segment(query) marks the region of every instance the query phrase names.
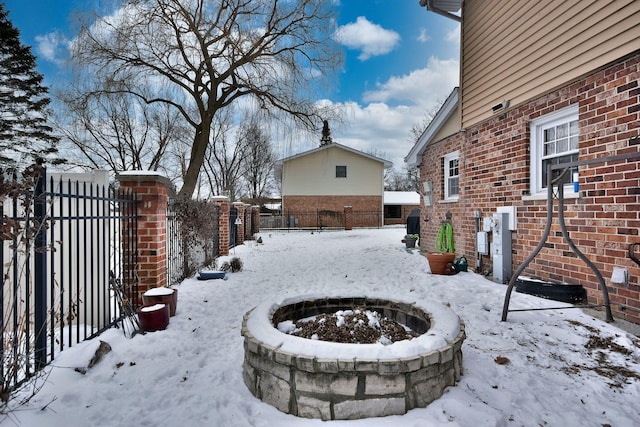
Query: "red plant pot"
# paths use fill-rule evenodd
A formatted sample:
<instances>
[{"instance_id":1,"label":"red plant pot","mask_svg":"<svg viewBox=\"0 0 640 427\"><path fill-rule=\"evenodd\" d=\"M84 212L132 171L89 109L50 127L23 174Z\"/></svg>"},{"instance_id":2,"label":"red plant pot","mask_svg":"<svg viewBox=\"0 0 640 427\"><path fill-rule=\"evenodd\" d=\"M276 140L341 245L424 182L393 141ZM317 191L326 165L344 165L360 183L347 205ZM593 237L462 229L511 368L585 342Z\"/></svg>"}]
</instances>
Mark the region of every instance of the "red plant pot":
<instances>
[{"instance_id":1,"label":"red plant pot","mask_svg":"<svg viewBox=\"0 0 640 427\"><path fill-rule=\"evenodd\" d=\"M165 304L155 304L150 306L145 306L138 308L137 312L141 327L144 331L151 332L166 329L169 323L169 306Z\"/></svg>"},{"instance_id":2,"label":"red plant pot","mask_svg":"<svg viewBox=\"0 0 640 427\"><path fill-rule=\"evenodd\" d=\"M155 304L166 304L169 308L170 316L174 316L176 311L177 305L177 296L178 292L177 289L163 287L159 287L148 290L144 293L142 297L143 301L143 305L147 306Z\"/></svg>"}]
</instances>

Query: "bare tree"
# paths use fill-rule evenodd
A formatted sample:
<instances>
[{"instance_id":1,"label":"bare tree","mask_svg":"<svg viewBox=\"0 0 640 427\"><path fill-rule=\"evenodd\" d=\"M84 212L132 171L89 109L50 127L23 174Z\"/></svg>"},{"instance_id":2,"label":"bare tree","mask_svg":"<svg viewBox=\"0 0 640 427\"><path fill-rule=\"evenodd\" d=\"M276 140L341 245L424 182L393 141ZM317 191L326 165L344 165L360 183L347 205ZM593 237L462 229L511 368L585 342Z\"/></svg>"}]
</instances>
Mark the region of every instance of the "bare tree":
<instances>
[{"instance_id":1,"label":"bare tree","mask_svg":"<svg viewBox=\"0 0 640 427\"><path fill-rule=\"evenodd\" d=\"M252 98L260 108L271 114L285 117L301 127L312 128L319 122L317 110L309 91L323 78L330 76L339 64L341 56L333 38L333 3L322 0L222 0L218 1L196 0L131 0L119 13L84 27L75 44L73 58L78 68L95 76L95 92L124 92L135 96L148 104L163 103L178 111L190 128L191 142L180 197L192 197L211 140L212 124L216 115L242 98Z\"/></svg>"},{"instance_id":2,"label":"bare tree","mask_svg":"<svg viewBox=\"0 0 640 427\"><path fill-rule=\"evenodd\" d=\"M176 162L170 156L178 147L185 129L181 124L181 116L166 105L158 104L149 106L141 102L139 98L123 93L86 92L77 87L70 87L59 96L66 108L59 116L59 127L64 135L66 142L76 149L68 152L81 154L69 159L69 163L92 168L105 168L117 172L129 170L162 170L173 178L181 178L180 172L173 166Z\"/></svg>"},{"instance_id":3,"label":"bare tree","mask_svg":"<svg viewBox=\"0 0 640 427\"><path fill-rule=\"evenodd\" d=\"M210 190L214 194L226 194L232 201L236 201L240 188L240 181L245 153L246 144L245 140L236 136L235 142L230 140L232 132L231 113L227 110L219 113L214 120L212 128L212 143L207 148L205 155L203 171Z\"/></svg>"},{"instance_id":4,"label":"bare tree","mask_svg":"<svg viewBox=\"0 0 640 427\"><path fill-rule=\"evenodd\" d=\"M412 168L405 164L402 170L391 169L388 174L385 174L385 191L419 191L418 169L414 167Z\"/></svg>"},{"instance_id":5,"label":"bare tree","mask_svg":"<svg viewBox=\"0 0 640 427\"><path fill-rule=\"evenodd\" d=\"M257 200L265 196L266 191L273 178L273 170L275 165L276 159L269 136L258 124L257 122L252 120L248 122L241 128L239 137L245 140L243 144L246 149L243 164L243 177L248 189L248 196L252 199Z\"/></svg>"},{"instance_id":6,"label":"bare tree","mask_svg":"<svg viewBox=\"0 0 640 427\"><path fill-rule=\"evenodd\" d=\"M412 191L421 192L420 184L419 167L410 167L405 163L401 170L395 168L385 173L385 190L390 191ZM438 100L435 106L426 111L420 122L414 124L409 131L409 139L412 144L416 144L419 139L444 103L444 100Z\"/></svg>"},{"instance_id":7,"label":"bare tree","mask_svg":"<svg viewBox=\"0 0 640 427\"><path fill-rule=\"evenodd\" d=\"M419 122L414 124L409 131L409 138L412 144L416 144L419 139L438 112L446 100L439 99L434 106L425 112L424 115Z\"/></svg>"}]
</instances>

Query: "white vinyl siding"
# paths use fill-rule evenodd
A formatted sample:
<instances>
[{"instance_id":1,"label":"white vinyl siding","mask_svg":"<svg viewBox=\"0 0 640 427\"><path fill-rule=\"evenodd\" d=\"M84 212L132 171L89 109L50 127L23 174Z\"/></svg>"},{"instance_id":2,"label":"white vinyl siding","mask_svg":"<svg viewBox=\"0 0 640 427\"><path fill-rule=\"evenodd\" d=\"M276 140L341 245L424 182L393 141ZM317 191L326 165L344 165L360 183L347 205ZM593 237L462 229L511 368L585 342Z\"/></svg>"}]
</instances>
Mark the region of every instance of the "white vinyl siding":
<instances>
[{"instance_id":1,"label":"white vinyl siding","mask_svg":"<svg viewBox=\"0 0 640 427\"><path fill-rule=\"evenodd\" d=\"M382 196L383 188L384 167L383 163L341 148L337 145L322 150L288 160L283 163L282 182L282 196L289 195L371 195ZM337 170L336 166L346 166L347 178L336 178Z\"/></svg>"},{"instance_id":2,"label":"white vinyl siding","mask_svg":"<svg viewBox=\"0 0 640 427\"><path fill-rule=\"evenodd\" d=\"M461 80L462 128L467 128L494 115L491 107L505 100L509 100L512 107L546 93L632 52L636 51L640 45L640 0L553 0L540 2L516 0L465 0L463 4L464 25L462 30L461 51L462 71Z\"/></svg>"}]
</instances>

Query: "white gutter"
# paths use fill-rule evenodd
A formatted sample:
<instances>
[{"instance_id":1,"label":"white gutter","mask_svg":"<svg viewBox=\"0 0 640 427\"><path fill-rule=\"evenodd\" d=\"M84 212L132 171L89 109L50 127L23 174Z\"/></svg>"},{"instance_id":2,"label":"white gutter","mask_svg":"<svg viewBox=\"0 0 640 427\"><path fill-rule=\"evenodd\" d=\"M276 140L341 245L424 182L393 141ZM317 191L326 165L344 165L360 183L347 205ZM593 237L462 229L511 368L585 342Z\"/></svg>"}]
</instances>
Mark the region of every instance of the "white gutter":
<instances>
[{"instance_id":1,"label":"white gutter","mask_svg":"<svg viewBox=\"0 0 640 427\"><path fill-rule=\"evenodd\" d=\"M419 4L422 7L426 7L428 11L432 11L433 12L441 15L461 23L461 17L453 14L445 10L441 9L437 7L433 4L433 0L420 0Z\"/></svg>"}]
</instances>

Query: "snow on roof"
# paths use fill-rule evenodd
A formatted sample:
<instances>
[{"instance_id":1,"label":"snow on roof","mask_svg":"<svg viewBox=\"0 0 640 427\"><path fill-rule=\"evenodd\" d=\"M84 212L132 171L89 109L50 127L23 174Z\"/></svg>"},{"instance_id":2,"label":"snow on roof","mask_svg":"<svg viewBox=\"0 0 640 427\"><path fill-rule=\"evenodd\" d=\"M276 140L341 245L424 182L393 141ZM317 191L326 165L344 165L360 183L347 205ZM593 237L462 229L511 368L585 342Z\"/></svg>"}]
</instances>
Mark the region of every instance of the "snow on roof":
<instances>
[{"instance_id":1,"label":"snow on roof","mask_svg":"<svg viewBox=\"0 0 640 427\"><path fill-rule=\"evenodd\" d=\"M410 191L384 191L384 205L420 205L420 197L419 193Z\"/></svg>"},{"instance_id":2,"label":"snow on roof","mask_svg":"<svg viewBox=\"0 0 640 427\"><path fill-rule=\"evenodd\" d=\"M281 209L281 203L266 203L265 202L264 207L271 210L277 210Z\"/></svg>"},{"instance_id":3,"label":"snow on roof","mask_svg":"<svg viewBox=\"0 0 640 427\"><path fill-rule=\"evenodd\" d=\"M128 171L122 171L118 173L118 175L123 176L165 176L160 173L160 172L156 171L144 170L132 170Z\"/></svg>"}]
</instances>

